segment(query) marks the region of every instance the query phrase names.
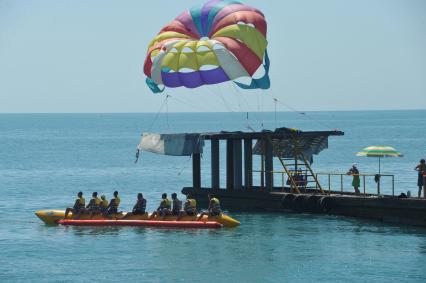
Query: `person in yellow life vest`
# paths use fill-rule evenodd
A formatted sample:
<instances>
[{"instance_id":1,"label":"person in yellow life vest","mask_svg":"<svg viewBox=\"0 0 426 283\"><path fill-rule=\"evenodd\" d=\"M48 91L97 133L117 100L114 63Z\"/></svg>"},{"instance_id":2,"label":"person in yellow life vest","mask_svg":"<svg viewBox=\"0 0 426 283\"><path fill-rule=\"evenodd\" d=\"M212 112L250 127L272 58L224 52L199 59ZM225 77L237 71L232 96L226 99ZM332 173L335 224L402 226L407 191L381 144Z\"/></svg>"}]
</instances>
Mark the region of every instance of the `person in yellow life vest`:
<instances>
[{"instance_id":1,"label":"person in yellow life vest","mask_svg":"<svg viewBox=\"0 0 426 283\"><path fill-rule=\"evenodd\" d=\"M92 216L100 212L100 209L101 199L98 198L98 194L97 192L93 192L92 194L92 198L89 203L86 207L86 211Z\"/></svg>"},{"instance_id":2,"label":"person in yellow life vest","mask_svg":"<svg viewBox=\"0 0 426 283\"><path fill-rule=\"evenodd\" d=\"M161 201L159 206L156 211L153 212L152 216L162 215L161 216L171 215L171 206L172 202L167 198L167 194L163 192L162 197L162 201Z\"/></svg>"},{"instance_id":3,"label":"person in yellow life vest","mask_svg":"<svg viewBox=\"0 0 426 283\"><path fill-rule=\"evenodd\" d=\"M106 195L101 195L100 211L102 214L106 213L109 205L108 201L105 196Z\"/></svg>"},{"instance_id":4,"label":"person in yellow life vest","mask_svg":"<svg viewBox=\"0 0 426 283\"><path fill-rule=\"evenodd\" d=\"M185 215L191 216L195 216L197 212L196 205L196 200L194 199L188 194L186 197L187 198L185 203L184 204L184 209L179 212L178 219L179 219L183 216L187 216Z\"/></svg>"},{"instance_id":5,"label":"person in yellow life vest","mask_svg":"<svg viewBox=\"0 0 426 283\"><path fill-rule=\"evenodd\" d=\"M114 191L113 195L114 197L110 202L108 206L107 214L114 214L118 213L118 207L121 201L120 197L118 195L118 191Z\"/></svg>"},{"instance_id":6,"label":"person in yellow life vest","mask_svg":"<svg viewBox=\"0 0 426 283\"><path fill-rule=\"evenodd\" d=\"M220 202L219 201L217 198L210 194L208 195L209 203L208 210L201 213L197 220L200 220L204 215L213 216L217 216L221 214Z\"/></svg>"},{"instance_id":7,"label":"person in yellow life vest","mask_svg":"<svg viewBox=\"0 0 426 283\"><path fill-rule=\"evenodd\" d=\"M68 215L71 211L73 214L73 216L78 216L82 213L84 212L85 204L85 199L82 192L78 192L77 197L78 197L75 201L74 205L71 209L71 207L66 208L65 214L65 218L67 218Z\"/></svg>"}]
</instances>

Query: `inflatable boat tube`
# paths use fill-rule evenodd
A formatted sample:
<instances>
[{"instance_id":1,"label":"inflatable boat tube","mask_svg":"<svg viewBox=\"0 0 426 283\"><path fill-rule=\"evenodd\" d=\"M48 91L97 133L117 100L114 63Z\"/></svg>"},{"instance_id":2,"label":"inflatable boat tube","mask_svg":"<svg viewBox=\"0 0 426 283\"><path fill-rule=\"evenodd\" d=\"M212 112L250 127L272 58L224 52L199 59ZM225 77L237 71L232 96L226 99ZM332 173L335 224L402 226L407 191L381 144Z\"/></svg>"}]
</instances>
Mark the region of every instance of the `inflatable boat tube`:
<instances>
[{"instance_id":1,"label":"inflatable boat tube","mask_svg":"<svg viewBox=\"0 0 426 283\"><path fill-rule=\"evenodd\" d=\"M175 228L221 228L224 226L218 222L210 221L205 222L201 221L170 221L148 220L81 220L63 219L58 221L58 224L62 225L79 226L135 226L152 227Z\"/></svg>"}]
</instances>

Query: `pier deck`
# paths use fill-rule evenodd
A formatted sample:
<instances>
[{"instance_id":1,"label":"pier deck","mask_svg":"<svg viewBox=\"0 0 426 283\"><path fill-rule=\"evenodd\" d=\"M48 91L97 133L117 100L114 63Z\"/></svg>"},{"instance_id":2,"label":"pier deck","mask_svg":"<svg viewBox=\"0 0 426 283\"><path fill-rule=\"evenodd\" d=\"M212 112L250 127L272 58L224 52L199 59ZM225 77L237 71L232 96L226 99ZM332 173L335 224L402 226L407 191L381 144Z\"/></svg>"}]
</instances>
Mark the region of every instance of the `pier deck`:
<instances>
[{"instance_id":1,"label":"pier deck","mask_svg":"<svg viewBox=\"0 0 426 283\"><path fill-rule=\"evenodd\" d=\"M252 190L251 191L218 189L214 190L210 188L195 189L191 187L186 187L182 189L182 193L189 194L194 197L200 202L201 206L207 207L207 195L211 193L218 197L221 201L223 207L230 210L243 211L260 211L317 213L339 215L377 220L385 222L398 224L422 226L426 227L426 200L414 198L401 198L390 196L364 195L359 196L349 193L331 192L331 194L303 193L299 194L295 194L288 192Z\"/></svg>"}]
</instances>

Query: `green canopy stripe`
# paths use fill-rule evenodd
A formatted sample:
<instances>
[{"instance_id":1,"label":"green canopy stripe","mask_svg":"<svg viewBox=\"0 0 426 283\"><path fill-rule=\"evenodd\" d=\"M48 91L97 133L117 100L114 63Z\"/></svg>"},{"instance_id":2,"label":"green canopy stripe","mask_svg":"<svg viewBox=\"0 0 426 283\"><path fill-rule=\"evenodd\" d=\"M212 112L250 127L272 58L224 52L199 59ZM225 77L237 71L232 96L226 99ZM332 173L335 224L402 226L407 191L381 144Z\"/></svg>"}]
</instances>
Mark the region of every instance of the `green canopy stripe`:
<instances>
[{"instance_id":1,"label":"green canopy stripe","mask_svg":"<svg viewBox=\"0 0 426 283\"><path fill-rule=\"evenodd\" d=\"M392 147L386 146L371 146L365 148L361 151L357 153L357 156L378 157L398 157L402 156L402 154Z\"/></svg>"}]
</instances>

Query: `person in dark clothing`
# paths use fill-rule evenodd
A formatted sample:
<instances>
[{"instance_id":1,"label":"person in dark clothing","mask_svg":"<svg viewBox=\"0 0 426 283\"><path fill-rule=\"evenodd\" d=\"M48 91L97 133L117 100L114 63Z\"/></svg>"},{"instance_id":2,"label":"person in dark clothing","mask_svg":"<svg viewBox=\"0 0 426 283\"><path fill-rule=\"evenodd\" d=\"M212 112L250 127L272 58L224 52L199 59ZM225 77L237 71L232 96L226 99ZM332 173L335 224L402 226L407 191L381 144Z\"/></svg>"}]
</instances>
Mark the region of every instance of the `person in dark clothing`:
<instances>
[{"instance_id":1,"label":"person in dark clothing","mask_svg":"<svg viewBox=\"0 0 426 283\"><path fill-rule=\"evenodd\" d=\"M134 215L141 215L145 214L146 208L146 199L143 198L143 194L142 193L138 193L137 197L137 201L133 208L132 213Z\"/></svg>"},{"instance_id":2,"label":"person in dark clothing","mask_svg":"<svg viewBox=\"0 0 426 283\"><path fill-rule=\"evenodd\" d=\"M421 159L419 163L414 169L414 170L418 171L418 179L417 183L418 187L418 196L420 199L421 195L422 189L425 184L424 183L424 179L426 176L426 163L425 159ZM425 197L426 199L426 195L425 193Z\"/></svg>"},{"instance_id":3,"label":"person in dark clothing","mask_svg":"<svg viewBox=\"0 0 426 283\"><path fill-rule=\"evenodd\" d=\"M74 206L72 208L68 207L65 212L65 217L66 219L70 211L71 212L72 212L74 217L78 217L81 213L84 213L85 204L85 200L82 192L78 192L77 196L79 197L75 200Z\"/></svg>"},{"instance_id":4,"label":"person in dark clothing","mask_svg":"<svg viewBox=\"0 0 426 283\"><path fill-rule=\"evenodd\" d=\"M173 203L172 210L172 215L178 215L182 208L182 201L177 198L177 194L175 193L173 193L172 196L172 205Z\"/></svg>"}]
</instances>

